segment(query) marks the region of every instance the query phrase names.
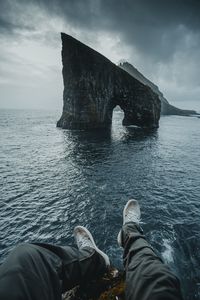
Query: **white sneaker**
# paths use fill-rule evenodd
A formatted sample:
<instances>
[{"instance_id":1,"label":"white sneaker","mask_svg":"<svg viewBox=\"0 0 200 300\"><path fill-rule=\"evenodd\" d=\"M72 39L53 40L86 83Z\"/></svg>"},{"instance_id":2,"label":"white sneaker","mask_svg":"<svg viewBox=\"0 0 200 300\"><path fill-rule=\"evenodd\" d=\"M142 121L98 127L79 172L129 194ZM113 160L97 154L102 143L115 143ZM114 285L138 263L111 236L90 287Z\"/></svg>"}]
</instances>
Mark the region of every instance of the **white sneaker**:
<instances>
[{"instance_id":1,"label":"white sneaker","mask_svg":"<svg viewBox=\"0 0 200 300\"><path fill-rule=\"evenodd\" d=\"M124 208L123 213L123 225L129 222L133 222L137 224L139 224L140 220L141 212L140 213L140 208L139 204L137 200L132 199L128 201ZM122 242L121 231L120 229L117 239L119 246L122 246Z\"/></svg>"},{"instance_id":2,"label":"white sneaker","mask_svg":"<svg viewBox=\"0 0 200 300\"><path fill-rule=\"evenodd\" d=\"M76 226L74 229L74 236L79 250L83 249L87 247L93 248L97 252L104 258L107 267L111 266L110 265L110 261L107 255L97 247L95 243L91 233L85 227L81 226Z\"/></svg>"}]
</instances>

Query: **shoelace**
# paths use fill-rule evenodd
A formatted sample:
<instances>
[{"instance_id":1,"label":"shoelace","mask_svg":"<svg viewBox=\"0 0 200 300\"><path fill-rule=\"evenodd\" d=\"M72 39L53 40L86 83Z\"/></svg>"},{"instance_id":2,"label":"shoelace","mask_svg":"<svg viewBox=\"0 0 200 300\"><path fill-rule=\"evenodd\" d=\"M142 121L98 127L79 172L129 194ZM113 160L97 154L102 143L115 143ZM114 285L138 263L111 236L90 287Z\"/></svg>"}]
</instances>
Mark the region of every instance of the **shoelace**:
<instances>
[{"instance_id":1,"label":"shoelace","mask_svg":"<svg viewBox=\"0 0 200 300\"><path fill-rule=\"evenodd\" d=\"M78 243L79 241L79 247L83 248L86 247L92 247L92 244L90 240L87 236L83 236L79 239Z\"/></svg>"},{"instance_id":2,"label":"shoelace","mask_svg":"<svg viewBox=\"0 0 200 300\"><path fill-rule=\"evenodd\" d=\"M125 215L127 223L128 222L134 222L135 221L139 223L140 221L140 219L137 214L130 212L126 215Z\"/></svg>"}]
</instances>

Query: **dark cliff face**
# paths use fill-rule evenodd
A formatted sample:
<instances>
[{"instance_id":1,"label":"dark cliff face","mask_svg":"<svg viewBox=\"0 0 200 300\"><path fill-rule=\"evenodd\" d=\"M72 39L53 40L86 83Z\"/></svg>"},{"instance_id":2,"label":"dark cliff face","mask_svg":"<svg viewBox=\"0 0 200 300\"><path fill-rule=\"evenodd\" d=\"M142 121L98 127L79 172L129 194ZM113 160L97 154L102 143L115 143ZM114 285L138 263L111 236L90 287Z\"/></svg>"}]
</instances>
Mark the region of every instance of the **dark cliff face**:
<instances>
[{"instance_id":1,"label":"dark cliff face","mask_svg":"<svg viewBox=\"0 0 200 300\"><path fill-rule=\"evenodd\" d=\"M124 112L124 116L123 125L136 125L144 127L157 128L160 116L160 101L158 96L148 87L144 85L120 68L118 67L102 55L70 36L61 32L62 44L62 54L63 72L64 90L63 99L64 103L62 116L57 123L58 127L73 129L105 128L110 126L112 122L112 113L115 106L119 105Z\"/></svg>"},{"instance_id":2,"label":"dark cliff face","mask_svg":"<svg viewBox=\"0 0 200 300\"><path fill-rule=\"evenodd\" d=\"M154 83L149 80L142 74L133 66L129 63L127 62L123 62L125 63L120 63L119 66L121 68L127 72L132 76L138 80L142 83L150 87L154 93L155 92L158 95L161 102L161 114L164 115L180 115L184 116L194 114L196 114L196 111L192 110L186 110L180 109L170 104L167 100L163 95L159 89Z\"/></svg>"}]
</instances>

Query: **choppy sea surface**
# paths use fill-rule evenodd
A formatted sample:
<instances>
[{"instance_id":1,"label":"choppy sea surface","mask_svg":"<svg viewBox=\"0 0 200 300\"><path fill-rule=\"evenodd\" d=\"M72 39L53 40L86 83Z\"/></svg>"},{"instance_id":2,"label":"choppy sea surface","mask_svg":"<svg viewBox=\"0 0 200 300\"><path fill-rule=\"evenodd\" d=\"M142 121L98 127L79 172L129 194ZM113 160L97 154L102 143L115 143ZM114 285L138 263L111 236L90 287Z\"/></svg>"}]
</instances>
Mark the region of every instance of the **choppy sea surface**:
<instances>
[{"instance_id":1,"label":"choppy sea surface","mask_svg":"<svg viewBox=\"0 0 200 300\"><path fill-rule=\"evenodd\" d=\"M60 245L74 244L73 235L74 226L80 224L88 227L94 235L97 245L109 254L113 263L118 267L122 267L122 250L117 246L116 238L122 222L122 210L128 199L135 198L139 200L142 212L143 229L149 241L158 253L180 278L185 299L200 299L200 119L193 117L180 117L176 116L162 117L160 121L160 129L153 131L146 131L139 128L121 126L123 113L119 111L114 111L112 130L106 132L98 131L88 132L57 129L55 125L61 112L21 110L0 110L0 183L1 187L0 202L0 257L1 263L13 247L21 242L36 241L56 243Z\"/></svg>"}]
</instances>

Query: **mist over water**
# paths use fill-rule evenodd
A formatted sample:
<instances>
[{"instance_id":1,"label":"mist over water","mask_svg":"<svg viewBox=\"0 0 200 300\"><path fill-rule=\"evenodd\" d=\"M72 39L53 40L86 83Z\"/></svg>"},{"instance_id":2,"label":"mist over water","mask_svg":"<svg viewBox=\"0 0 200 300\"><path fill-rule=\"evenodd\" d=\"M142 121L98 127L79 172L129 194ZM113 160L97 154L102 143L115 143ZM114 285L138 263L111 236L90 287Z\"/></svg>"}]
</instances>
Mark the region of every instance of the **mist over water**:
<instances>
[{"instance_id":1,"label":"mist over water","mask_svg":"<svg viewBox=\"0 0 200 300\"><path fill-rule=\"evenodd\" d=\"M125 128L121 125L123 113L115 110L113 117L113 125L111 131L94 131L90 132L62 130L55 127L56 122L60 116L60 112L13 110L0 110L0 138L1 142L0 161L1 194L0 199L0 260L2 261L13 247L22 242L38 241L56 243L61 245L74 244L72 232L75 225L84 225L92 232L98 246L108 253L114 265L122 268L122 250L117 246L116 238L122 222L122 209L129 198L136 198L140 202L142 214L143 228L148 240L163 259L181 279L185 299L200 299L200 173L200 158L199 154L200 144L199 134L200 130L200 119L174 116L162 117L160 121L160 128L156 131L151 131L130 127Z\"/></svg>"}]
</instances>

